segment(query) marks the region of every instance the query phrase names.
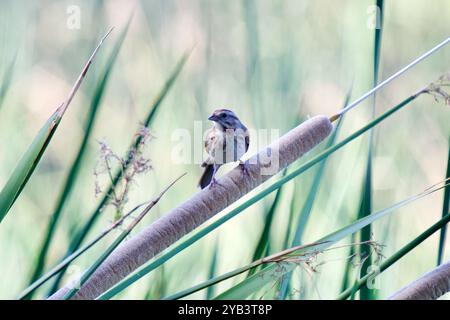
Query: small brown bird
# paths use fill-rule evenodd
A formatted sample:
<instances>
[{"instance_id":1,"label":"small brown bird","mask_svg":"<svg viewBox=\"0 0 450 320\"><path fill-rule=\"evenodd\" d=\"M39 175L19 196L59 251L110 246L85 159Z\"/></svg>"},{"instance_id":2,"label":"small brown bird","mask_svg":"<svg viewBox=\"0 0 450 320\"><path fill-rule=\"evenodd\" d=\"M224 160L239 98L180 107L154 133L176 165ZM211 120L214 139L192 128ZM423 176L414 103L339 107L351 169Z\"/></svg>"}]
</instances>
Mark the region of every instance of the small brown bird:
<instances>
[{"instance_id":1,"label":"small brown bird","mask_svg":"<svg viewBox=\"0 0 450 320\"><path fill-rule=\"evenodd\" d=\"M217 109L208 119L214 122L212 128L208 130L205 136L205 147L208 157L201 165L205 170L200 180L199 185L202 189L209 185L211 187L216 184L215 175L221 165L230 162L239 161L244 173L248 175L247 164L239 159L247 152L249 145L249 134L247 128L231 110L225 109Z\"/></svg>"}]
</instances>

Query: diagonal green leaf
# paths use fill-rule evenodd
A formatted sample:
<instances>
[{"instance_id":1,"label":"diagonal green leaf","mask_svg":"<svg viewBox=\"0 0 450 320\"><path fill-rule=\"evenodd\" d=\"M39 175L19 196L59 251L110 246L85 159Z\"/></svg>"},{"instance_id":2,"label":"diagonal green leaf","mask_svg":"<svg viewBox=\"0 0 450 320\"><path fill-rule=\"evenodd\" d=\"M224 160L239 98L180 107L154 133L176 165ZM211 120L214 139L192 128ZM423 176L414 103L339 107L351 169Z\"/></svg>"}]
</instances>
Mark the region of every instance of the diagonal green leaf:
<instances>
[{"instance_id":1,"label":"diagonal green leaf","mask_svg":"<svg viewBox=\"0 0 450 320\"><path fill-rule=\"evenodd\" d=\"M283 248L286 248L290 246L290 245L289 241L292 227L294 225L295 207L295 196L298 188L297 185L298 180L295 180L293 186L292 197L290 201L289 216L288 223L283 242Z\"/></svg>"},{"instance_id":2,"label":"diagonal green leaf","mask_svg":"<svg viewBox=\"0 0 450 320\"><path fill-rule=\"evenodd\" d=\"M373 155L374 137L373 132L370 132L368 144L368 155L365 175L363 183L362 196L358 218L361 218L368 215L372 212L372 187ZM379 76L380 55L381 49L382 30L383 26L384 4L384 0L376 0L377 12L377 25L375 29L373 60L373 86L377 85ZM367 256L364 260L361 271L362 275L364 275L366 270L372 265L372 258L368 252L362 251L365 246L363 248L359 247L354 249L360 249L362 257ZM362 242L371 241L372 229L370 225L361 230L360 235L360 241ZM375 292L366 287L360 291L360 299L365 300L375 299ZM372 100L372 118L374 117L376 104L376 94L374 94Z\"/></svg>"},{"instance_id":3,"label":"diagonal green leaf","mask_svg":"<svg viewBox=\"0 0 450 320\"><path fill-rule=\"evenodd\" d=\"M442 262L444 254L446 237L447 225L444 225L441 230L440 232L438 252L437 265L440 265ZM445 187L443 205L442 213L442 217L445 217L450 211L450 186ZM447 164L446 179L450 178L450 136L449 138L449 147Z\"/></svg>"},{"instance_id":4,"label":"diagonal green leaf","mask_svg":"<svg viewBox=\"0 0 450 320\"><path fill-rule=\"evenodd\" d=\"M282 193L282 188L277 190L275 197L271 206L265 217L264 226L259 239L257 246L253 255L252 261L254 261L264 257L265 253L270 241L270 231L272 226L275 213L280 201ZM256 268L254 268L249 270L248 277L255 273ZM287 170L284 170L282 175L285 176Z\"/></svg>"},{"instance_id":5,"label":"diagonal green leaf","mask_svg":"<svg viewBox=\"0 0 450 320\"><path fill-rule=\"evenodd\" d=\"M217 265L219 246L219 239L217 239L215 243L215 245L213 255L210 266L208 274L208 278L214 278L217 272ZM214 288L215 287L211 286L207 289L206 295L206 299L209 300L213 297L214 293Z\"/></svg>"},{"instance_id":6,"label":"diagonal green leaf","mask_svg":"<svg viewBox=\"0 0 450 320\"><path fill-rule=\"evenodd\" d=\"M344 291L350 284L352 280L352 264L348 262L345 265L341 287ZM356 253L356 246L351 245L350 248L349 257L353 257ZM355 243L356 241L356 236L354 233L351 238L350 244L351 243Z\"/></svg>"},{"instance_id":7,"label":"diagonal green leaf","mask_svg":"<svg viewBox=\"0 0 450 320\"><path fill-rule=\"evenodd\" d=\"M369 215L372 209L372 135L369 144L369 149L367 165L364 179L363 184L362 194L358 218L361 218ZM370 250L366 248L366 245L362 248L358 246L354 248L355 251L358 250L362 258L364 258L364 261L361 267L361 274L364 275L366 270L373 264L371 259ZM366 242L371 240L372 234L372 230L371 225L369 225L362 229L360 233L360 242ZM370 288L365 288L360 291L360 300L368 300L372 299L372 294ZM351 260L346 263L350 264Z\"/></svg>"},{"instance_id":8,"label":"diagonal green leaf","mask_svg":"<svg viewBox=\"0 0 450 320\"><path fill-rule=\"evenodd\" d=\"M17 56L16 54L13 59L9 65L4 72L4 75L2 81L0 85L0 109L2 108L4 100L9 89L12 83L12 80L14 72L13 72Z\"/></svg>"},{"instance_id":9,"label":"diagonal green leaf","mask_svg":"<svg viewBox=\"0 0 450 320\"><path fill-rule=\"evenodd\" d=\"M14 170L0 193L0 222L2 221L22 191L40 160L52 138L64 114L78 89L102 43L112 30L110 30L102 39L88 60L71 91L66 101L59 106L53 114L47 121L35 137L25 153Z\"/></svg>"},{"instance_id":10,"label":"diagonal green leaf","mask_svg":"<svg viewBox=\"0 0 450 320\"><path fill-rule=\"evenodd\" d=\"M61 120L59 116L59 107L47 121L35 137L32 143L20 160L0 194L0 222L1 222L20 194L37 165Z\"/></svg>"}]
</instances>

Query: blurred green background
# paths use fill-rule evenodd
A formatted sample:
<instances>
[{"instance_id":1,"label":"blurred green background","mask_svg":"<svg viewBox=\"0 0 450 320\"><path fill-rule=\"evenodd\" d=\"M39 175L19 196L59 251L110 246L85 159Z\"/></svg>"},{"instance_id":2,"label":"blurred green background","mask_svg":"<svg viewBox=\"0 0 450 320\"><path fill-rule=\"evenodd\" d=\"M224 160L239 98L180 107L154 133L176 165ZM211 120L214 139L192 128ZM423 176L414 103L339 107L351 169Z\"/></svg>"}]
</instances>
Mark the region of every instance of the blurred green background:
<instances>
[{"instance_id":1,"label":"blurred green background","mask_svg":"<svg viewBox=\"0 0 450 320\"><path fill-rule=\"evenodd\" d=\"M62 214L50 248L45 270L56 264L65 253L71 237L87 219L96 205L93 171L97 161L99 148L96 140L105 139L118 154L124 154L160 89L182 55L194 46L193 52L155 117L150 129L156 137L149 145L148 153L154 169L138 180L131 191L127 208L149 199L185 170L189 174L175 185L137 229L144 227L195 193L201 170L197 164L177 164L172 161L172 132L181 128L193 131L195 121L203 121L206 130L208 116L215 108L232 108L251 129L279 129L282 134L307 117L322 114L330 116L341 108L350 89L353 101L372 87L374 30L370 26L374 1L351 0L341 1L322 0L138 1L46 1L1 1L0 9L0 85L12 77L4 96L0 94L0 188L4 185L18 160L52 111L63 101L98 39L113 25L115 30L102 49L31 180L0 227L0 299L14 298L27 286L57 198L83 137L88 107L108 57L130 16L134 12L129 30L106 88L76 183ZM429 96L424 96L374 129L373 206L375 211L391 205L444 179L447 164L450 112L448 107ZM129 299L158 299L207 279L215 250L217 255L216 274L220 274L250 262L273 199L273 193L138 282L117 297ZM386 0L385 6L379 78L384 79L447 37L450 8L447 0ZM330 157L302 241L310 242L355 220L358 214L367 155L368 136L364 135ZM443 192L438 192L395 212L373 225L373 238L385 246L382 254L389 256L441 217ZM341 290L349 249L341 249L322 255L323 265L312 275L298 267L292 280L291 297L311 299L336 297ZM449 69L450 48L445 48L377 93L376 113L380 114L436 79ZM438 238L436 234L381 275L377 298L386 297L436 265ZM268 254L282 250L290 214L299 214L317 168L315 167L283 187L271 230ZM372 104L369 100L345 116L338 141L370 121ZM88 267L109 242L105 240L74 262L64 280ZM103 211L88 239L110 225L114 212L109 208ZM80 29L68 28L72 5L80 9ZM245 276L241 276L216 286L215 293L221 292ZM43 299L50 286L45 284L35 297ZM205 298L205 292L198 292L192 298ZM252 145L249 154L255 153L258 146Z\"/></svg>"}]
</instances>

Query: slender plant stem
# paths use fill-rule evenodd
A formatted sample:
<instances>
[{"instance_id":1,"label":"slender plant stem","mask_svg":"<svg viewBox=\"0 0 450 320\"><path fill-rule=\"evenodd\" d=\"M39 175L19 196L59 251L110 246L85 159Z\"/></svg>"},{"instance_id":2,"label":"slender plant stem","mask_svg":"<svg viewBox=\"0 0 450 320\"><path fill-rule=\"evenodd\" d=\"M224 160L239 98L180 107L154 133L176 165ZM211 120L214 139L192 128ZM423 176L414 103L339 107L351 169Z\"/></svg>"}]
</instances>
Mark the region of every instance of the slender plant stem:
<instances>
[{"instance_id":1,"label":"slender plant stem","mask_svg":"<svg viewBox=\"0 0 450 320\"><path fill-rule=\"evenodd\" d=\"M337 118L348 111L352 109L368 98L374 93L407 71L417 64L419 63L440 49L447 45L450 41L450 37L449 37L422 55L417 58L407 65L392 75L388 78L381 82L375 87L340 111L337 115L336 115L331 118Z\"/></svg>"},{"instance_id":2,"label":"slender plant stem","mask_svg":"<svg viewBox=\"0 0 450 320\"><path fill-rule=\"evenodd\" d=\"M438 250L437 265L440 265L442 262L444 254L447 229L447 225L444 225L440 231L439 243ZM442 215L443 217L449 212L450 208L450 186L445 187L443 205ZM449 145L448 156L447 165L446 178L450 178L450 136L449 139Z\"/></svg>"}]
</instances>

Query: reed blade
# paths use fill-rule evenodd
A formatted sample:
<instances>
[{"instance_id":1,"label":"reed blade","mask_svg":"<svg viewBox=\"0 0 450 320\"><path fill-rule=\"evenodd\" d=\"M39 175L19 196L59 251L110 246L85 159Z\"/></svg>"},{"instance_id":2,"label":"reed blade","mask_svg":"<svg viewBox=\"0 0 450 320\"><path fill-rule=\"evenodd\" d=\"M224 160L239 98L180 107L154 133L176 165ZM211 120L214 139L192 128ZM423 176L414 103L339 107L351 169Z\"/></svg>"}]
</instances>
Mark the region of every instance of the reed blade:
<instances>
[{"instance_id":1,"label":"reed blade","mask_svg":"<svg viewBox=\"0 0 450 320\"><path fill-rule=\"evenodd\" d=\"M447 229L447 225L445 224L440 231L438 250L437 264L438 266L442 263L444 255L446 237ZM445 187L442 211L442 216L443 218L449 214L450 212L450 186ZM446 179L450 178L450 136L449 138L449 147L447 164Z\"/></svg>"},{"instance_id":2,"label":"reed blade","mask_svg":"<svg viewBox=\"0 0 450 320\"><path fill-rule=\"evenodd\" d=\"M112 28L100 41L85 65L83 69L71 90L67 98L55 111L39 131L11 174L8 180L0 193L0 222L2 221L19 196L37 166L60 123L62 118L86 75L86 74L103 42L112 30Z\"/></svg>"}]
</instances>

